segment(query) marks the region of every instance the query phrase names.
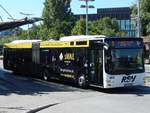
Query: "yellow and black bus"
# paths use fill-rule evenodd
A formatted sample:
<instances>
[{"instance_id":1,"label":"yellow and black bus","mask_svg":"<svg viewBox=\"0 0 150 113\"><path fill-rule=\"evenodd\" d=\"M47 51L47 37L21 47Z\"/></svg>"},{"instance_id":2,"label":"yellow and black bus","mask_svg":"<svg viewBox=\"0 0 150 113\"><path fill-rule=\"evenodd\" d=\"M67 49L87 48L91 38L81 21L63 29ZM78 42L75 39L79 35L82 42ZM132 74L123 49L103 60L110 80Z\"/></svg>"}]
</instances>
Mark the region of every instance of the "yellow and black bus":
<instances>
[{"instance_id":1,"label":"yellow and black bus","mask_svg":"<svg viewBox=\"0 0 150 113\"><path fill-rule=\"evenodd\" d=\"M46 41L34 40L18 41L14 41L10 43L4 45L4 68L8 70L12 70L14 72L24 74L31 75L38 78L43 78L46 80L54 78L61 80L67 80L72 81L76 83L81 87L85 87L89 85L103 88L107 88L126 87L131 86L144 85L144 75L145 69L144 69L143 46L143 42L141 38L115 38L96 36L71 36L69 37L64 37L59 41Z\"/></svg>"}]
</instances>

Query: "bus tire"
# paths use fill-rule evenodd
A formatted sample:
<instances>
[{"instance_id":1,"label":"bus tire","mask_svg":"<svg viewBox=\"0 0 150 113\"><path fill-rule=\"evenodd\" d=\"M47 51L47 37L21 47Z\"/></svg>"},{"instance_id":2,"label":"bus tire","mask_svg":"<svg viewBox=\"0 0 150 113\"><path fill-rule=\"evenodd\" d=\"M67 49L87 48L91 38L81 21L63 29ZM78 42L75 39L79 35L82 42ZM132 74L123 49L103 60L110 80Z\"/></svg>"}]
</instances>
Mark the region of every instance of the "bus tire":
<instances>
[{"instance_id":1,"label":"bus tire","mask_svg":"<svg viewBox=\"0 0 150 113\"><path fill-rule=\"evenodd\" d=\"M49 72L46 68L43 72L42 70L42 76L43 80L48 81L50 77L49 76Z\"/></svg>"},{"instance_id":2,"label":"bus tire","mask_svg":"<svg viewBox=\"0 0 150 113\"><path fill-rule=\"evenodd\" d=\"M85 74L80 74L82 75L78 76L77 80L78 86L84 89L86 89L88 85L88 84L84 75Z\"/></svg>"}]
</instances>

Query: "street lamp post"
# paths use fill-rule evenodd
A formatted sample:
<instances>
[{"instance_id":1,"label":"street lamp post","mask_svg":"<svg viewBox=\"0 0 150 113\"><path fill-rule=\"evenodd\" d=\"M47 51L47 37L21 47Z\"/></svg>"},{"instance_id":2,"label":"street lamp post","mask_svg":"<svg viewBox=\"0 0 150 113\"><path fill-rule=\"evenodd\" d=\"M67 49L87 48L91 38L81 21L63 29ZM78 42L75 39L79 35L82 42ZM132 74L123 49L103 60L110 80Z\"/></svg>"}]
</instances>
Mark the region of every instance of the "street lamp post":
<instances>
[{"instance_id":1,"label":"street lamp post","mask_svg":"<svg viewBox=\"0 0 150 113\"><path fill-rule=\"evenodd\" d=\"M88 35L88 0L86 0L86 35Z\"/></svg>"},{"instance_id":2,"label":"street lamp post","mask_svg":"<svg viewBox=\"0 0 150 113\"><path fill-rule=\"evenodd\" d=\"M90 34L88 32L88 9L90 8L94 8L94 6L90 5L88 5L88 2L91 1L96 1L94 0L81 0L79 1L84 1L85 3L85 5L81 5L81 8L86 8L86 35Z\"/></svg>"},{"instance_id":3,"label":"street lamp post","mask_svg":"<svg viewBox=\"0 0 150 113\"><path fill-rule=\"evenodd\" d=\"M137 25L137 36L140 37L141 36L140 27L140 0L137 0L137 6L138 12Z\"/></svg>"}]
</instances>

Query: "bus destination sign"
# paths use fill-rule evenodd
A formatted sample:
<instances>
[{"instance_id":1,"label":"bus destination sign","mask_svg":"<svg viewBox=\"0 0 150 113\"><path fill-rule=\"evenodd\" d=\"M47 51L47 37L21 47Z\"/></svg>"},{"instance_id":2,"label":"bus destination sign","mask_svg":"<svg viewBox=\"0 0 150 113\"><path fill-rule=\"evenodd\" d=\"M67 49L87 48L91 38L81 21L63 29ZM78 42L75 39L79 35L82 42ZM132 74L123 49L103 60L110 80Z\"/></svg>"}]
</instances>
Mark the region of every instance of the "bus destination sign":
<instances>
[{"instance_id":1,"label":"bus destination sign","mask_svg":"<svg viewBox=\"0 0 150 113\"><path fill-rule=\"evenodd\" d=\"M107 42L112 46L110 47L117 48L131 48L142 47L142 42L140 41L129 41L131 40L127 41L129 40L123 41L125 40L122 40L118 41L111 41Z\"/></svg>"}]
</instances>

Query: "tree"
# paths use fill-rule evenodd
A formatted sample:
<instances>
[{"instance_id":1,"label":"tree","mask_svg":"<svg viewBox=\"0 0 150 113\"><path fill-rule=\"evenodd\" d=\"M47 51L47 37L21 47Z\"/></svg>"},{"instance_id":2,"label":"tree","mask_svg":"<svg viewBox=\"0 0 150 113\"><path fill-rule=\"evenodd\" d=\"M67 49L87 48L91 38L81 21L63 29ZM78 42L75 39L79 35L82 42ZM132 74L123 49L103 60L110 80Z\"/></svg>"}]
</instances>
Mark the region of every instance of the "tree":
<instances>
[{"instance_id":1,"label":"tree","mask_svg":"<svg viewBox=\"0 0 150 113\"><path fill-rule=\"evenodd\" d=\"M40 24L40 27L38 28L40 28L38 33L38 37L39 36L41 40L48 40L48 31L46 27L44 26L46 25Z\"/></svg>"},{"instance_id":2,"label":"tree","mask_svg":"<svg viewBox=\"0 0 150 113\"><path fill-rule=\"evenodd\" d=\"M64 20L68 21L70 20L70 16L72 15L70 7L70 4L71 0L45 0L43 12L44 24L49 28L54 25L56 21L64 21Z\"/></svg>"},{"instance_id":3,"label":"tree","mask_svg":"<svg viewBox=\"0 0 150 113\"><path fill-rule=\"evenodd\" d=\"M141 0L140 9L141 7L140 11L141 17L140 15L141 21L141 32L143 36L150 35L149 28L150 30L150 3L149 5L150 0ZM131 13L132 11L131 16L132 16L136 18L137 16L137 7L135 3L132 7L131 5Z\"/></svg>"},{"instance_id":4,"label":"tree","mask_svg":"<svg viewBox=\"0 0 150 113\"><path fill-rule=\"evenodd\" d=\"M119 29L118 24L116 19L112 19L108 17L104 17L106 18L103 18L99 20L91 22L90 21L89 27L89 31L91 35L100 35L113 36L117 36L119 31Z\"/></svg>"},{"instance_id":5,"label":"tree","mask_svg":"<svg viewBox=\"0 0 150 113\"><path fill-rule=\"evenodd\" d=\"M39 35L38 31L39 33L40 27L40 26L33 24L31 28L29 30L30 39L40 39Z\"/></svg>"},{"instance_id":6,"label":"tree","mask_svg":"<svg viewBox=\"0 0 150 113\"><path fill-rule=\"evenodd\" d=\"M150 35L149 33L150 25L149 27L150 23L150 6L149 2L150 4L150 0L141 0L141 20L143 28L143 30L142 30L144 35Z\"/></svg>"},{"instance_id":7,"label":"tree","mask_svg":"<svg viewBox=\"0 0 150 113\"><path fill-rule=\"evenodd\" d=\"M42 14L44 20L44 24L47 29L48 33L49 36L53 38L54 37L55 39L59 39L60 36L65 35L70 35L71 33L72 26L74 25L74 21L73 14L71 12L70 4L71 0L45 0L43 12L43 16Z\"/></svg>"},{"instance_id":8,"label":"tree","mask_svg":"<svg viewBox=\"0 0 150 113\"><path fill-rule=\"evenodd\" d=\"M0 45L3 45L5 43L9 43L14 40L18 40L18 37L14 36L15 35L11 35L9 36L1 37L0 40Z\"/></svg>"},{"instance_id":9,"label":"tree","mask_svg":"<svg viewBox=\"0 0 150 113\"><path fill-rule=\"evenodd\" d=\"M72 30L72 35L84 35L85 33L85 20L82 15L80 18L81 19L77 21L73 29Z\"/></svg>"},{"instance_id":10,"label":"tree","mask_svg":"<svg viewBox=\"0 0 150 113\"><path fill-rule=\"evenodd\" d=\"M146 26L147 32L147 34L150 35L150 23Z\"/></svg>"}]
</instances>

